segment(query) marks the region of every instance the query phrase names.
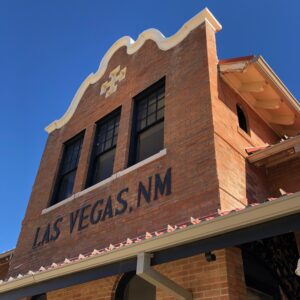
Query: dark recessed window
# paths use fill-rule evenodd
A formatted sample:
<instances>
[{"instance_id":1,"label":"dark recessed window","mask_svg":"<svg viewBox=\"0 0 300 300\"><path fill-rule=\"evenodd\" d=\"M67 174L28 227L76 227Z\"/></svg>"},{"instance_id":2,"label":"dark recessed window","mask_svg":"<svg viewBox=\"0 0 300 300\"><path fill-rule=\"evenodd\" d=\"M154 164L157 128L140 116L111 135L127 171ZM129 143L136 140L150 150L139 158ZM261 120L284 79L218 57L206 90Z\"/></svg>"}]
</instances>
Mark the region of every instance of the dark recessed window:
<instances>
[{"instance_id":1,"label":"dark recessed window","mask_svg":"<svg viewBox=\"0 0 300 300\"><path fill-rule=\"evenodd\" d=\"M87 187L95 184L109 177L113 174L113 170L117 139L119 126L120 114L120 109L119 109L98 122L97 125L93 149L92 151L90 168L87 183Z\"/></svg>"},{"instance_id":2,"label":"dark recessed window","mask_svg":"<svg viewBox=\"0 0 300 300\"><path fill-rule=\"evenodd\" d=\"M38 295L31 297L31 300L46 300L47 299L46 294L41 294L39 295Z\"/></svg>"},{"instance_id":3,"label":"dark recessed window","mask_svg":"<svg viewBox=\"0 0 300 300\"><path fill-rule=\"evenodd\" d=\"M164 116L165 84L165 80L162 79L134 98L135 105L134 112L134 117L132 139L129 162L129 166L147 158L163 149L164 145Z\"/></svg>"},{"instance_id":4,"label":"dark recessed window","mask_svg":"<svg viewBox=\"0 0 300 300\"><path fill-rule=\"evenodd\" d=\"M83 138L83 133L82 133L64 144L63 154L58 174L54 191L54 195L51 204L55 204L67 198L72 195L75 178L79 159L80 155Z\"/></svg>"},{"instance_id":5,"label":"dark recessed window","mask_svg":"<svg viewBox=\"0 0 300 300\"><path fill-rule=\"evenodd\" d=\"M244 132L249 133L249 131L246 117L244 112L240 106L238 105L236 105L238 120L239 126Z\"/></svg>"},{"instance_id":6,"label":"dark recessed window","mask_svg":"<svg viewBox=\"0 0 300 300\"><path fill-rule=\"evenodd\" d=\"M115 300L141 300L139 299L148 300L152 300L156 299L156 287L135 274L134 272L130 272L123 275L117 287L115 296Z\"/></svg>"}]
</instances>

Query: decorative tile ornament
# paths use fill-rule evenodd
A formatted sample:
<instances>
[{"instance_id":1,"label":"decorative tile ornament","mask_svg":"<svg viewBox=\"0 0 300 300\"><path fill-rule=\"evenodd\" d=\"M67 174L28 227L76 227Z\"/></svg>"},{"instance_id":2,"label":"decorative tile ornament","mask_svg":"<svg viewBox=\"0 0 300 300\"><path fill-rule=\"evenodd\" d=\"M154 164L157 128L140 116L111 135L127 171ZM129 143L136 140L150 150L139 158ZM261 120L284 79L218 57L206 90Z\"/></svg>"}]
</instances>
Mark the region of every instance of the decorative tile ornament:
<instances>
[{"instance_id":1,"label":"decorative tile ornament","mask_svg":"<svg viewBox=\"0 0 300 300\"><path fill-rule=\"evenodd\" d=\"M101 87L100 95L106 94L105 95L106 99L108 97L117 90L118 84L120 82L125 78L126 74L126 69L128 68L124 67L122 70L120 66L120 65L110 72L109 76L110 80L103 83Z\"/></svg>"}]
</instances>

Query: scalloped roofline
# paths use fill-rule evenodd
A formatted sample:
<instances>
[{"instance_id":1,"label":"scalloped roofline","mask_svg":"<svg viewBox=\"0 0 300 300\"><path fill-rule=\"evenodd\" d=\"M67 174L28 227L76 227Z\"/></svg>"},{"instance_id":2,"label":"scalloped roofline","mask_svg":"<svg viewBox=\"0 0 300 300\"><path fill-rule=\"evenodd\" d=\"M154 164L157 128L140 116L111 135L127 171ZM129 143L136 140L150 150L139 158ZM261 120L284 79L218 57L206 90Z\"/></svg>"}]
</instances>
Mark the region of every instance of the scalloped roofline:
<instances>
[{"instance_id":1,"label":"scalloped roofline","mask_svg":"<svg viewBox=\"0 0 300 300\"><path fill-rule=\"evenodd\" d=\"M80 101L90 84L96 83L104 75L110 60L114 53L123 46L126 46L128 56L139 50L147 40L153 40L161 50L165 51L171 49L185 39L191 31L200 25L205 22L209 23L216 32L222 29L221 25L207 8L205 8L200 12L188 21L173 35L167 38L157 29L149 29L142 32L136 41L129 36L125 36L116 41L106 53L102 59L96 73L91 73L82 83L76 93L69 107L65 113L60 119L56 120L46 127L45 129L48 134L64 126L72 117Z\"/></svg>"}]
</instances>

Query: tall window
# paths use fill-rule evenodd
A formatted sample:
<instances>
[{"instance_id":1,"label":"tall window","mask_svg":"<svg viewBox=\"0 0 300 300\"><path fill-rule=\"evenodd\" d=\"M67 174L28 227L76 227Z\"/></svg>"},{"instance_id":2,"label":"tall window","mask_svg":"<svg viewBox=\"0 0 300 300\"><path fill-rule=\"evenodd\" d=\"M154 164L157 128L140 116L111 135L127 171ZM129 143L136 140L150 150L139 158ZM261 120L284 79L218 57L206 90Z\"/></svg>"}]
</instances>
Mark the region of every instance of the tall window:
<instances>
[{"instance_id":1,"label":"tall window","mask_svg":"<svg viewBox=\"0 0 300 300\"><path fill-rule=\"evenodd\" d=\"M164 143L164 110L165 88L165 80L164 78L134 98L135 106L134 113L132 141L129 162L129 166L147 158L163 149Z\"/></svg>"},{"instance_id":2,"label":"tall window","mask_svg":"<svg viewBox=\"0 0 300 300\"><path fill-rule=\"evenodd\" d=\"M91 161L88 179L87 182L87 187L95 184L109 177L113 174L113 170L115 154L118 132L120 116L120 109L119 109L98 122L97 125L93 149L91 157Z\"/></svg>"},{"instance_id":3,"label":"tall window","mask_svg":"<svg viewBox=\"0 0 300 300\"><path fill-rule=\"evenodd\" d=\"M246 116L244 112L240 106L238 105L236 105L238 120L239 126L244 132L249 133L249 132Z\"/></svg>"},{"instance_id":4,"label":"tall window","mask_svg":"<svg viewBox=\"0 0 300 300\"><path fill-rule=\"evenodd\" d=\"M79 159L80 155L83 138L83 133L77 136L64 144L63 154L55 187L52 201L52 205L57 203L67 198L72 195L75 178Z\"/></svg>"}]
</instances>

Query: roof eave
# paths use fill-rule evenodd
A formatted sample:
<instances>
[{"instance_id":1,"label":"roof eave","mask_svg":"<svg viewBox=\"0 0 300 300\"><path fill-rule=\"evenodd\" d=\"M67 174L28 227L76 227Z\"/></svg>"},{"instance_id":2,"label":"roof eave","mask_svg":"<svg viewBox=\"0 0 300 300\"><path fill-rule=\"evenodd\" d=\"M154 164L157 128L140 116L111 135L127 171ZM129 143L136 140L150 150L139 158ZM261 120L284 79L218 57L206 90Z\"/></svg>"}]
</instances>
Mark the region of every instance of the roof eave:
<instances>
[{"instance_id":1,"label":"roof eave","mask_svg":"<svg viewBox=\"0 0 300 300\"><path fill-rule=\"evenodd\" d=\"M135 257L142 252L146 252L151 253L162 249L166 249L185 244L192 241L201 240L211 237L217 236L240 229L267 222L298 213L300 212L300 192L294 194L282 197L279 199L268 202L217 218L182 229L168 233L164 235L160 236L124 247L113 250L104 254L93 256L56 268L41 272L37 272L31 275L26 275L19 279L16 279L0 284L0 295L18 288L24 287L67 275L116 262Z\"/></svg>"}]
</instances>

